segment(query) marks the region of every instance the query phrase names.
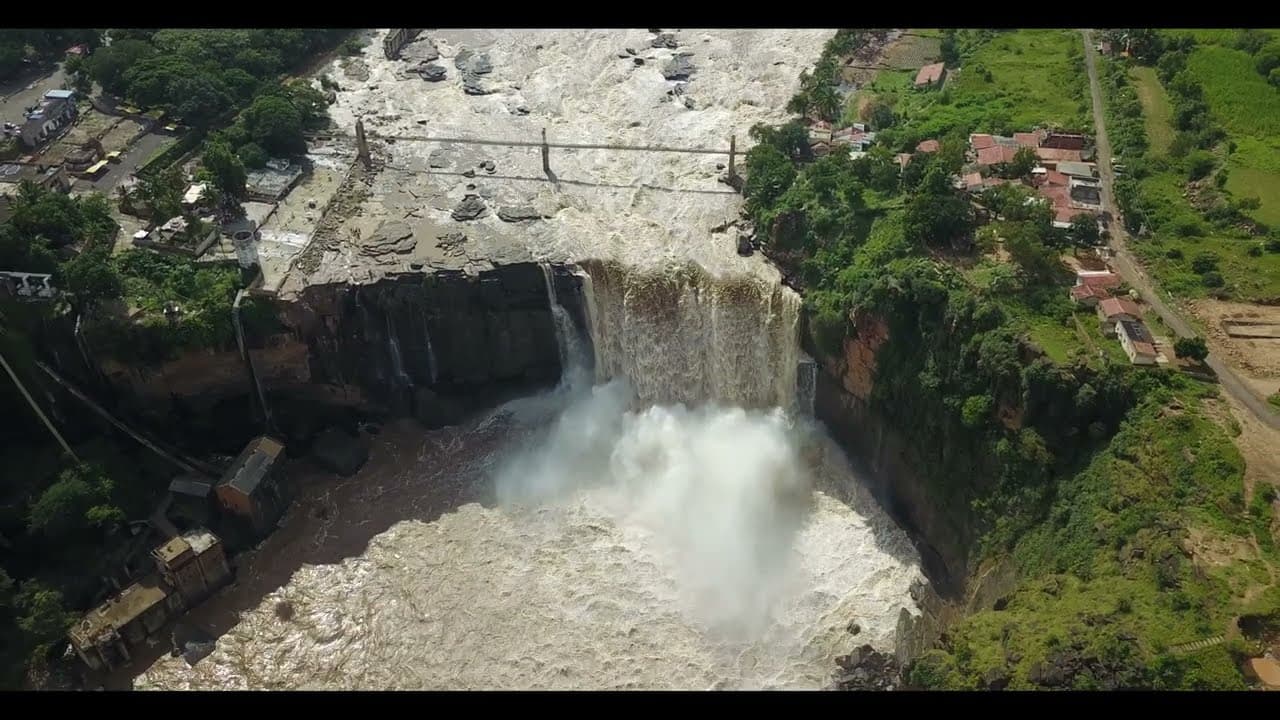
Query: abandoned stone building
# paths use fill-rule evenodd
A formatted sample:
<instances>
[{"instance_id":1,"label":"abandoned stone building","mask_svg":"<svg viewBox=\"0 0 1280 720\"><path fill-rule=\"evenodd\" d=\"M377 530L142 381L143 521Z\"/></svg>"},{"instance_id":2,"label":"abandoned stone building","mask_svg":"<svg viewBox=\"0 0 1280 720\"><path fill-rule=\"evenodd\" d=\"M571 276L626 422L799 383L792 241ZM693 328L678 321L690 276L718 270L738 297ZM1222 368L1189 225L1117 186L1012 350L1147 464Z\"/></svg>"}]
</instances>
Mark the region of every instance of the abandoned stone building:
<instances>
[{"instance_id":1,"label":"abandoned stone building","mask_svg":"<svg viewBox=\"0 0 1280 720\"><path fill-rule=\"evenodd\" d=\"M271 437L261 436L249 443L222 477L215 489L215 493L219 506L229 515L246 521L257 536L265 535L275 527L287 507L288 501L281 477L284 445Z\"/></svg>"},{"instance_id":2,"label":"abandoned stone building","mask_svg":"<svg viewBox=\"0 0 1280 720\"><path fill-rule=\"evenodd\" d=\"M203 600L230 581L231 574L221 542L211 531L201 528L172 539L151 552L157 569L89 612L68 632L72 647L86 665L93 670L110 670L131 660L133 650L157 632L178 613Z\"/></svg>"}]
</instances>

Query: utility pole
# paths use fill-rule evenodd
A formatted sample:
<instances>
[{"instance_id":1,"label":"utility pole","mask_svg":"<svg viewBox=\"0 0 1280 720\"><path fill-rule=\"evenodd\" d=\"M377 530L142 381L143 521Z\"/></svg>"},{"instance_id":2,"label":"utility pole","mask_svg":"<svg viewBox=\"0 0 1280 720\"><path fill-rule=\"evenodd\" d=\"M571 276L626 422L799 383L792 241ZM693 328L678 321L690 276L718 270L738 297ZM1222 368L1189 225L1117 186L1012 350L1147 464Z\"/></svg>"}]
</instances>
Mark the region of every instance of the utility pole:
<instances>
[{"instance_id":1,"label":"utility pole","mask_svg":"<svg viewBox=\"0 0 1280 720\"><path fill-rule=\"evenodd\" d=\"M66 454L76 463L80 462L74 452L30 394L15 372L0 352L0 362L17 387L40 419L62 447Z\"/></svg>"},{"instance_id":2,"label":"utility pole","mask_svg":"<svg viewBox=\"0 0 1280 720\"><path fill-rule=\"evenodd\" d=\"M358 118L355 126L359 160L367 171L371 165L371 160L367 144L362 118Z\"/></svg>"},{"instance_id":3,"label":"utility pole","mask_svg":"<svg viewBox=\"0 0 1280 720\"><path fill-rule=\"evenodd\" d=\"M550 150L547 139L547 135L545 127L541 131L542 144L541 149L542 161L544 172L548 177L553 177L549 162L549 150Z\"/></svg>"},{"instance_id":4,"label":"utility pole","mask_svg":"<svg viewBox=\"0 0 1280 720\"><path fill-rule=\"evenodd\" d=\"M731 180L737 177L735 161L736 159L736 135L731 135L730 142L728 169L728 176Z\"/></svg>"}]
</instances>

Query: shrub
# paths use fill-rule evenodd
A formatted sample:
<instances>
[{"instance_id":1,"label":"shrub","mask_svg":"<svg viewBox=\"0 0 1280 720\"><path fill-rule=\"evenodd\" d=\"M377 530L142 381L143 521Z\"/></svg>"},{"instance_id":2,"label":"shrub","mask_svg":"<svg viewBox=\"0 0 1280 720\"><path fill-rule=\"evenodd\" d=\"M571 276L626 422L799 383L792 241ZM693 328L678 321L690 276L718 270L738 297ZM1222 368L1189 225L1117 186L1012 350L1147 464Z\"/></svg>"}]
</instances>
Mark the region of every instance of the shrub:
<instances>
[{"instance_id":1,"label":"shrub","mask_svg":"<svg viewBox=\"0 0 1280 720\"><path fill-rule=\"evenodd\" d=\"M1264 253L1262 245L1253 245L1248 249L1247 254L1251 257L1261 257Z\"/></svg>"},{"instance_id":2,"label":"shrub","mask_svg":"<svg viewBox=\"0 0 1280 720\"><path fill-rule=\"evenodd\" d=\"M1166 258L1173 260L1179 260L1183 259L1184 255L1181 249L1177 248L1172 248L1166 252Z\"/></svg>"},{"instance_id":3,"label":"shrub","mask_svg":"<svg viewBox=\"0 0 1280 720\"><path fill-rule=\"evenodd\" d=\"M1208 175L1213 169L1215 162L1213 155L1205 151L1196 151L1189 154L1186 159L1187 172L1190 180L1198 180Z\"/></svg>"},{"instance_id":4,"label":"shrub","mask_svg":"<svg viewBox=\"0 0 1280 720\"><path fill-rule=\"evenodd\" d=\"M1214 253L1205 251L1197 254L1191 261L1191 267L1193 271L1199 274L1203 274L1218 269L1218 256Z\"/></svg>"},{"instance_id":5,"label":"shrub","mask_svg":"<svg viewBox=\"0 0 1280 720\"><path fill-rule=\"evenodd\" d=\"M1202 284L1207 287L1214 288L1224 287L1225 281L1221 273L1215 271L1211 271L1202 274L1201 276Z\"/></svg>"},{"instance_id":6,"label":"shrub","mask_svg":"<svg viewBox=\"0 0 1280 720\"><path fill-rule=\"evenodd\" d=\"M1204 338L1203 337L1178 338L1175 342L1174 345L1175 355L1180 358L1190 358L1198 361L1202 361L1208 356L1208 349Z\"/></svg>"}]
</instances>

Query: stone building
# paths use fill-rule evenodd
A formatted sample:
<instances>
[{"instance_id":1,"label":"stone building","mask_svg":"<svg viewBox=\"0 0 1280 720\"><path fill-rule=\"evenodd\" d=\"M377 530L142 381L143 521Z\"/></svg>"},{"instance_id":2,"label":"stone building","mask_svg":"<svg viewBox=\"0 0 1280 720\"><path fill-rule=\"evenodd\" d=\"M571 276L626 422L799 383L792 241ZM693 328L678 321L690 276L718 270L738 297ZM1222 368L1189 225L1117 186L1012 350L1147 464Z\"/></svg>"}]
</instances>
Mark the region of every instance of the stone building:
<instances>
[{"instance_id":1,"label":"stone building","mask_svg":"<svg viewBox=\"0 0 1280 720\"><path fill-rule=\"evenodd\" d=\"M228 514L248 522L256 535L264 535L274 528L287 507L288 502L281 478L284 445L277 440L266 436L260 436L249 443L221 479L214 490L219 506Z\"/></svg>"},{"instance_id":2,"label":"stone building","mask_svg":"<svg viewBox=\"0 0 1280 720\"><path fill-rule=\"evenodd\" d=\"M197 529L171 540L152 551L152 555L163 578L181 597L186 607L191 607L201 602L230 581L231 573L221 541L216 535L205 529Z\"/></svg>"}]
</instances>

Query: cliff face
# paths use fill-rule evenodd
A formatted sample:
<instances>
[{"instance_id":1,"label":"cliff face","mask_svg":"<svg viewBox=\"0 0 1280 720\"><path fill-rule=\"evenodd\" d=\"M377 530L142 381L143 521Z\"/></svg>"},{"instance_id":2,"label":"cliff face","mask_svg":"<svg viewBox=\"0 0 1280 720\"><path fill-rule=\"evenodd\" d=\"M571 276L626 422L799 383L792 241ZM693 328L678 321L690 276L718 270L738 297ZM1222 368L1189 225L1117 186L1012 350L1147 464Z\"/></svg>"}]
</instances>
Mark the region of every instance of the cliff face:
<instances>
[{"instance_id":1,"label":"cliff face","mask_svg":"<svg viewBox=\"0 0 1280 720\"><path fill-rule=\"evenodd\" d=\"M818 374L815 413L851 456L865 465L872 489L882 506L916 538L925 572L941 593L953 597L963 592L968 569L969 549L974 539L964 520L968 509L948 507L932 494L925 479L917 470L919 454L924 446L941 440L937 438L913 438L902 429L896 428L876 410L871 400L877 368L877 352L889 338L888 327L881 318L859 312L852 317L856 332L844 339L841 354L834 356L817 353L821 370Z\"/></svg>"},{"instance_id":2,"label":"cliff face","mask_svg":"<svg viewBox=\"0 0 1280 720\"><path fill-rule=\"evenodd\" d=\"M560 376L560 358L548 289L548 270L558 299L580 330L585 324L580 278L569 269L526 263L499 267L473 276L458 272L408 273L370 285L328 284L308 287L295 302L278 301L278 317L285 328L271 337L246 336L245 343L277 429L292 440L307 440L325 424L361 416L416 416L430 426L447 424L469 411L495 403L505 397L554 384ZM121 406L161 423L218 409L224 425L237 416L245 438L260 430L261 412L250 373L238 351L187 353L156 368L126 366L102 358L97 362Z\"/></svg>"}]
</instances>

